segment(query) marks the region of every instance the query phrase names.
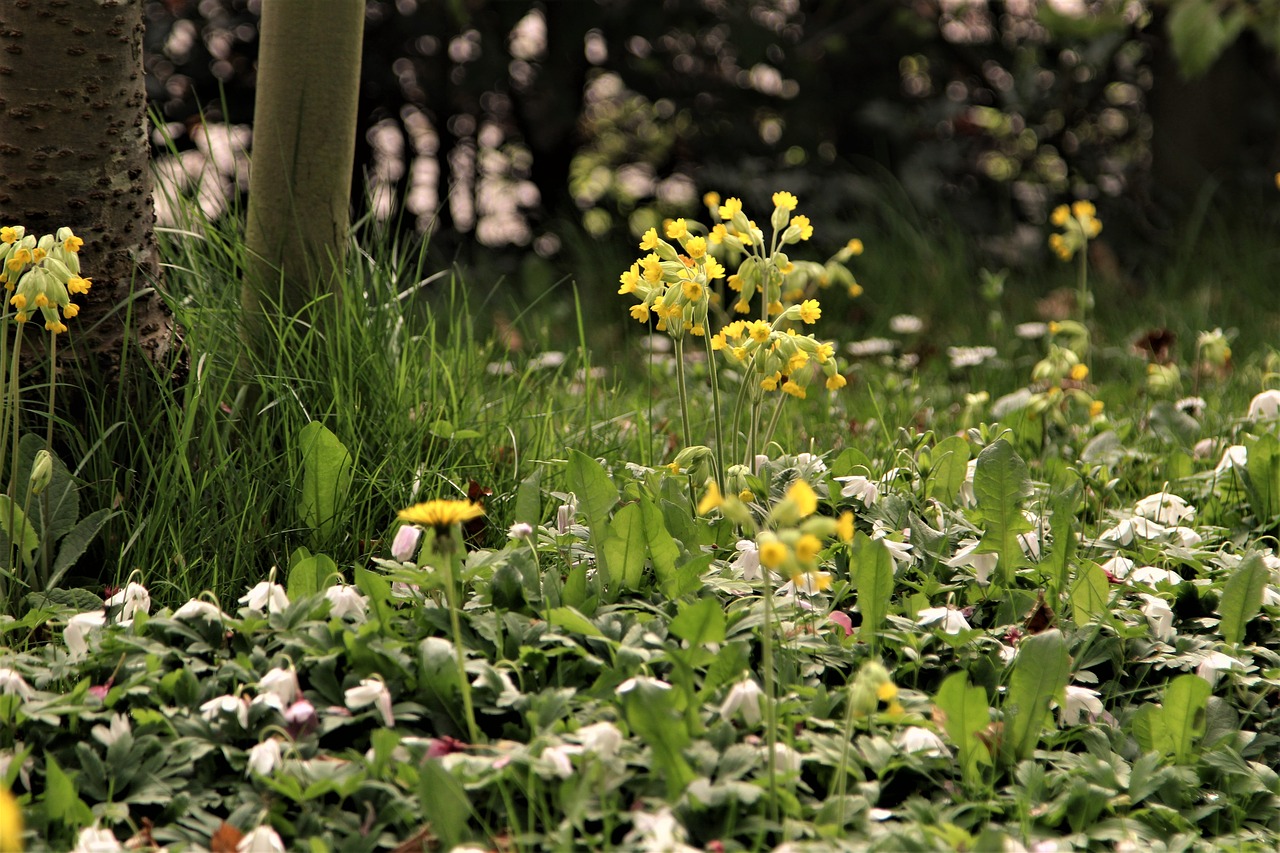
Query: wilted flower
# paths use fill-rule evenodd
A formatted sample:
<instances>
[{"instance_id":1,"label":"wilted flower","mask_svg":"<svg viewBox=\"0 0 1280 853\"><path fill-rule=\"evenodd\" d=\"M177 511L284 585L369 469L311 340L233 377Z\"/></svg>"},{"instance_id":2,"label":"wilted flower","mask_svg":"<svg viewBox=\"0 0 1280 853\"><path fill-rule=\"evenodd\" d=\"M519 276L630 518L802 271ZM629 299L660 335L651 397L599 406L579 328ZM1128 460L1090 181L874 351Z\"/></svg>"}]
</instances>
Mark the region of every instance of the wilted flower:
<instances>
[{"instance_id":1,"label":"wilted flower","mask_svg":"<svg viewBox=\"0 0 1280 853\"><path fill-rule=\"evenodd\" d=\"M344 693L344 700L347 707L352 710L373 704L381 714L384 724L388 727L394 726L391 696L386 686L380 678L375 677L363 679L356 687L348 688Z\"/></svg>"},{"instance_id":2,"label":"wilted flower","mask_svg":"<svg viewBox=\"0 0 1280 853\"><path fill-rule=\"evenodd\" d=\"M277 583L269 581L262 581L250 589L246 595L237 600L246 605L249 610L259 613L265 612L276 613L280 612L288 607L289 601L284 587Z\"/></svg>"},{"instance_id":3,"label":"wilted flower","mask_svg":"<svg viewBox=\"0 0 1280 853\"><path fill-rule=\"evenodd\" d=\"M748 678L732 686L721 705L719 713L722 719L729 720L740 712L747 725L754 728L760 721L762 714L761 704L764 697L763 691L752 679Z\"/></svg>"},{"instance_id":4,"label":"wilted flower","mask_svg":"<svg viewBox=\"0 0 1280 853\"><path fill-rule=\"evenodd\" d=\"M918 726L908 726L899 731L894 737L893 742L901 750L908 753L918 753L933 757L948 755L949 751L944 741L934 731Z\"/></svg>"},{"instance_id":5,"label":"wilted flower","mask_svg":"<svg viewBox=\"0 0 1280 853\"><path fill-rule=\"evenodd\" d=\"M957 634L971 628L964 615L957 609L945 606L921 609L918 613L916 625L927 626L937 624L946 634Z\"/></svg>"},{"instance_id":6,"label":"wilted flower","mask_svg":"<svg viewBox=\"0 0 1280 853\"><path fill-rule=\"evenodd\" d=\"M1067 685L1063 702L1058 707L1059 726L1075 725L1079 723L1083 717L1090 721L1101 717L1105 711L1098 692L1091 689L1074 685Z\"/></svg>"},{"instance_id":7,"label":"wilted flower","mask_svg":"<svg viewBox=\"0 0 1280 853\"><path fill-rule=\"evenodd\" d=\"M279 739L274 737L266 740L249 749L247 756L246 776L256 773L268 777L283 759Z\"/></svg>"}]
</instances>

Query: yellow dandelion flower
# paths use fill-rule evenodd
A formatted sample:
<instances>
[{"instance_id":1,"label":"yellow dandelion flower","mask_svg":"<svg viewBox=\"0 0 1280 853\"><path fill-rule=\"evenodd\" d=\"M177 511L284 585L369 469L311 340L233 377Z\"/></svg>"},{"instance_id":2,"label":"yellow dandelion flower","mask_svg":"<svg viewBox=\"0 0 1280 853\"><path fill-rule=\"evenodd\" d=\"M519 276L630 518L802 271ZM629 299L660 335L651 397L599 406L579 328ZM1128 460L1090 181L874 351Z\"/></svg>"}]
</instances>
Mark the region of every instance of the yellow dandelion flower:
<instances>
[{"instance_id":1,"label":"yellow dandelion flower","mask_svg":"<svg viewBox=\"0 0 1280 853\"><path fill-rule=\"evenodd\" d=\"M783 191L773 193L772 200L775 207L789 212L794 210L798 204L798 200L793 194Z\"/></svg>"},{"instance_id":2,"label":"yellow dandelion flower","mask_svg":"<svg viewBox=\"0 0 1280 853\"><path fill-rule=\"evenodd\" d=\"M438 532L466 522L481 517L485 514L483 506L468 500L432 500L416 504L401 510L397 517L401 522L435 528Z\"/></svg>"}]
</instances>

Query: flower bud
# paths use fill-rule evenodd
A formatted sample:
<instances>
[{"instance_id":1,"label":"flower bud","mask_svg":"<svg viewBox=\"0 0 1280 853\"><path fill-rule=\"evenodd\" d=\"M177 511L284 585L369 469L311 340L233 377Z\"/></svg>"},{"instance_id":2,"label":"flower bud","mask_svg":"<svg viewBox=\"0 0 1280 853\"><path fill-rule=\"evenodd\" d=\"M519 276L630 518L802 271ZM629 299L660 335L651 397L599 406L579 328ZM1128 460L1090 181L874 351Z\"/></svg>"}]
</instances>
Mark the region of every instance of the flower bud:
<instances>
[{"instance_id":1,"label":"flower bud","mask_svg":"<svg viewBox=\"0 0 1280 853\"><path fill-rule=\"evenodd\" d=\"M48 486L52 480L53 470L53 463L52 456L47 449L41 449L36 454L29 477L30 490L33 495L40 495Z\"/></svg>"}]
</instances>

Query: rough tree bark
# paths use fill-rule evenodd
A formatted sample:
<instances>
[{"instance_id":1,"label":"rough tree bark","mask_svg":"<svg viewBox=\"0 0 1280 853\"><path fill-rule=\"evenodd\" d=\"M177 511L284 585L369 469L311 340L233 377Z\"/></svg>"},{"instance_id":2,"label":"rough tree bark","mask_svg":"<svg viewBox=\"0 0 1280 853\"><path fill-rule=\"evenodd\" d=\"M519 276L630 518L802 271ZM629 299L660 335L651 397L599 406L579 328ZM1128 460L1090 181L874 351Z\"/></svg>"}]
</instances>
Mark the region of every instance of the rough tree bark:
<instances>
[{"instance_id":1,"label":"rough tree bark","mask_svg":"<svg viewBox=\"0 0 1280 853\"><path fill-rule=\"evenodd\" d=\"M0 224L21 225L38 236L68 225L85 241L81 254L84 274L94 282L67 334L64 358L113 384L120 380L125 346L133 340L152 361L166 365L180 341L170 312L155 288L159 278L148 146L142 50L144 0L0 0Z\"/></svg>"}]
</instances>

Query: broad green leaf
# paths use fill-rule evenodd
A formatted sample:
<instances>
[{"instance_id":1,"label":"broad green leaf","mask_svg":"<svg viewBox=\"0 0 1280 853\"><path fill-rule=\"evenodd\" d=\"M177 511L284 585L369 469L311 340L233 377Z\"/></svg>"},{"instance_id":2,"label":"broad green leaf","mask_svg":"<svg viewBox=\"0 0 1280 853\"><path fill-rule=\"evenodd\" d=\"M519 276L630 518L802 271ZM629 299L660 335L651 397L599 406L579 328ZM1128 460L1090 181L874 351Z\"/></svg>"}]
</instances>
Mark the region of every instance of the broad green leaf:
<instances>
[{"instance_id":1,"label":"broad green leaf","mask_svg":"<svg viewBox=\"0 0 1280 853\"><path fill-rule=\"evenodd\" d=\"M672 634L688 642L693 647L699 647L714 643L721 643L725 640L726 621L721 602L712 598L703 598L691 603L681 603L676 617L670 621L669 629Z\"/></svg>"},{"instance_id":2,"label":"broad green leaf","mask_svg":"<svg viewBox=\"0 0 1280 853\"><path fill-rule=\"evenodd\" d=\"M465 840L464 835L472 814L469 795L462 784L438 760L421 763L418 781L418 799L432 832L439 840L441 849L450 850Z\"/></svg>"},{"instance_id":3,"label":"broad green leaf","mask_svg":"<svg viewBox=\"0 0 1280 853\"><path fill-rule=\"evenodd\" d=\"M894 563L891 555L882 541L870 539L865 533L859 532L855 537L853 551L853 577L857 598L857 604L862 620L859 630L859 638L875 648L879 641L879 628L888 614L894 586Z\"/></svg>"},{"instance_id":4,"label":"broad green leaf","mask_svg":"<svg viewBox=\"0 0 1280 853\"><path fill-rule=\"evenodd\" d=\"M1093 562L1083 562L1080 567L1070 593L1070 603L1072 610L1072 616L1077 626L1083 627L1101 622L1107 624L1110 620L1110 586L1105 572Z\"/></svg>"},{"instance_id":5,"label":"broad green leaf","mask_svg":"<svg viewBox=\"0 0 1280 853\"><path fill-rule=\"evenodd\" d=\"M384 630L391 624L391 588L389 583L382 575L361 567L356 567L353 573L354 583L360 591L369 597L380 622Z\"/></svg>"},{"instance_id":6,"label":"broad green leaf","mask_svg":"<svg viewBox=\"0 0 1280 853\"><path fill-rule=\"evenodd\" d=\"M603 547L607 556L607 564L611 573L609 580L610 588L610 600L616 601L622 591L636 592L640 590L646 559L645 527L640 506L636 503L629 503L620 509L609 523Z\"/></svg>"},{"instance_id":7,"label":"broad green leaf","mask_svg":"<svg viewBox=\"0 0 1280 853\"><path fill-rule=\"evenodd\" d=\"M91 811L80 798L73 777L64 772L51 752L45 754L46 775L43 802L46 817L49 821L59 823L74 831L93 822L93 816Z\"/></svg>"},{"instance_id":8,"label":"broad green leaf","mask_svg":"<svg viewBox=\"0 0 1280 853\"><path fill-rule=\"evenodd\" d=\"M39 545L39 537L33 525L29 523L21 508L11 501L7 495L0 494L0 529L3 529L5 535L4 542L6 554L8 550L8 545L16 539L19 543L20 557L24 566L29 568L32 564L35 551Z\"/></svg>"},{"instance_id":9,"label":"broad green leaf","mask_svg":"<svg viewBox=\"0 0 1280 853\"><path fill-rule=\"evenodd\" d=\"M1031 483L1026 464L1005 439L998 439L982 451L977 460L974 479L974 491L984 528L980 550L987 553L998 553L999 567L1006 581L1010 581L1023 555L1017 535L1030 531L1032 527L1021 512L1021 501L1031 493Z\"/></svg>"},{"instance_id":10,"label":"broad green leaf","mask_svg":"<svg viewBox=\"0 0 1280 853\"><path fill-rule=\"evenodd\" d=\"M1212 692L1212 688L1206 680L1194 674L1187 674L1174 679L1166 688L1161 711L1157 718L1156 747L1162 751L1173 756L1176 763L1183 764L1193 761L1199 739L1204 733L1207 721L1206 711L1208 698Z\"/></svg>"},{"instance_id":11,"label":"broad green leaf","mask_svg":"<svg viewBox=\"0 0 1280 853\"><path fill-rule=\"evenodd\" d=\"M292 600L314 594L325 588L327 580L338 572L337 564L325 554L307 555L290 566L287 577L286 595Z\"/></svg>"},{"instance_id":12,"label":"broad green leaf","mask_svg":"<svg viewBox=\"0 0 1280 853\"><path fill-rule=\"evenodd\" d=\"M676 562L680 555L680 548L667 530L662 512L649 498L642 496L639 501L645 538L656 577L662 582L674 577L676 569Z\"/></svg>"},{"instance_id":13,"label":"broad green leaf","mask_svg":"<svg viewBox=\"0 0 1280 853\"><path fill-rule=\"evenodd\" d=\"M336 532L339 515L346 503L352 479L352 462L350 454L335 434L319 422L313 421L304 426L298 435L302 459L303 482L298 507L301 520L320 539L326 539Z\"/></svg>"},{"instance_id":14,"label":"broad green leaf","mask_svg":"<svg viewBox=\"0 0 1280 853\"><path fill-rule=\"evenodd\" d=\"M530 475L522 480L517 490L514 515L514 521L523 522L535 527L542 521L542 509L541 480L543 468L538 466Z\"/></svg>"},{"instance_id":15,"label":"broad green leaf","mask_svg":"<svg viewBox=\"0 0 1280 853\"><path fill-rule=\"evenodd\" d=\"M79 559L107 521L116 513L104 508L91 513L81 520L62 538L58 552L52 566L51 575L47 582L54 585L75 563Z\"/></svg>"},{"instance_id":16,"label":"broad green leaf","mask_svg":"<svg viewBox=\"0 0 1280 853\"><path fill-rule=\"evenodd\" d=\"M1254 439L1245 439L1244 444L1247 450L1247 462L1243 469L1238 469L1257 523L1268 527L1280 512L1280 442L1275 435L1268 433Z\"/></svg>"},{"instance_id":17,"label":"broad green leaf","mask_svg":"<svg viewBox=\"0 0 1280 853\"><path fill-rule=\"evenodd\" d=\"M702 576L714 560L714 554L703 554L688 560L678 566L670 576L659 581L659 590L669 599L677 599L697 591L702 587Z\"/></svg>"},{"instance_id":18,"label":"broad green leaf","mask_svg":"<svg viewBox=\"0 0 1280 853\"><path fill-rule=\"evenodd\" d=\"M990 755L985 744L976 736L990 725L990 714L985 691L980 687L970 685L967 673L962 671L951 674L942 684L933 702L942 713L942 725L952 743L957 746L957 756L965 782L972 786L979 782L979 763L990 763Z\"/></svg>"},{"instance_id":19,"label":"broad green leaf","mask_svg":"<svg viewBox=\"0 0 1280 853\"><path fill-rule=\"evenodd\" d=\"M950 436L937 444L930 453L932 463L929 475L929 494L948 506L955 506L957 497L966 478L970 451L969 443L961 436Z\"/></svg>"},{"instance_id":20,"label":"broad green leaf","mask_svg":"<svg viewBox=\"0 0 1280 853\"><path fill-rule=\"evenodd\" d=\"M588 599L587 582L587 568L585 564L580 563L570 568L561 592L561 599L564 604L576 608L585 606ZM594 611L594 606L587 608Z\"/></svg>"},{"instance_id":21,"label":"broad green leaf","mask_svg":"<svg viewBox=\"0 0 1280 853\"><path fill-rule=\"evenodd\" d=\"M1075 532L1077 522L1076 515L1083 492L1083 486L1079 475L1074 472L1067 472L1067 485L1058 485L1050 501L1051 511L1050 525L1054 544L1052 549L1041 564L1048 577L1049 597L1054 599L1066 589L1072 563L1075 555L1077 540Z\"/></svg>"},{"instance_id":22,"label":"broad green leaf","mask_svg":"<svg viewBox=\"0 0 1280 853\"><path fill-rule=\"evenodd\" d=\"M1171 4L1167 22L1170 47L1178 63L1180 75L1189 80L1203 76L1217 60L1222 53L1240 34L1248 20L1246 10L1208 0L1180 0Z\"/></svg>"},{"instance_id":23,"label":"broad green leaf","mask_svg":"<svg viewBox=\"0 0 1280 853\"><path fill-rule=\"evenodd\" d=\"M602 638L605 636L598 627L593 624L589 619L573 607L563 606L551 610L548 615L548 620L551 625L563 628L573 633L588 637Z\"/></svg>"},{"instance_id":24,"label":"broad green leaf","mask_svg":"<svg viewBox=\"0 0 1280 853\"><path fill-rule=\"evenodd\" d=\"M843 449L830 466L831 477L839 477L853 475L861 468L864 472L871 470L872 462L864 452L856 448L850 447Z\"/></svg>"},{"instance_id":25,"label":"broad green leaf","mask_svg":"<svg viewBox=\"0 0 1280 853\"><path fill-rule=\"evenodd\" d=\"M1050 701L1061 692L1067 681L1070 671L1070 660L1065 639L1059 630L1052 629L1023 639L1019 646L1006 696L1003 703L1004 723L1001 756L1005 763L1011 765L1032 755L1046 721Z\"/></svg>"},{"instance_id":26,"label":"broad green leaf","mask_svg":"<svg viewBox=\"0 0 1280 853\"><path fill-rule=\"evenodd\" d=\"M622 696L628 725L651 749L654 775L665 781L669 799L676 800L695 775L682 752L691 742L687 722L674 705L674 688L657 685L644 680L638 680L634 687Z\"/></svg>"},{"instance_id":27,"label":"broad green leaf","mask_svg":"<svg viewBox=\"0 0 1280 853\"><path fill-rule=\"evenodd\" d=\"M1261 553L1256 551L1248 553L1225 583L1219 608L1221 617L1220 628L1224 640L1231 645L1238 645L1243 638L1246 626L1257 614L1261 607L1269 574Z\"/></svg>"},{"instance_id":28,"label":"broad green leaf","mask_svg":"<svg viewBox=\"0 0 1280 853\"><path fill-rule=\"evenodd\" d=\"M586 518L589 527L603 525L609 512L618 501L618 490L607 472L599 462L575 449L570 449L566 474L569 489L576 497L580 510Z\"/></svg>"}]
</instances>

